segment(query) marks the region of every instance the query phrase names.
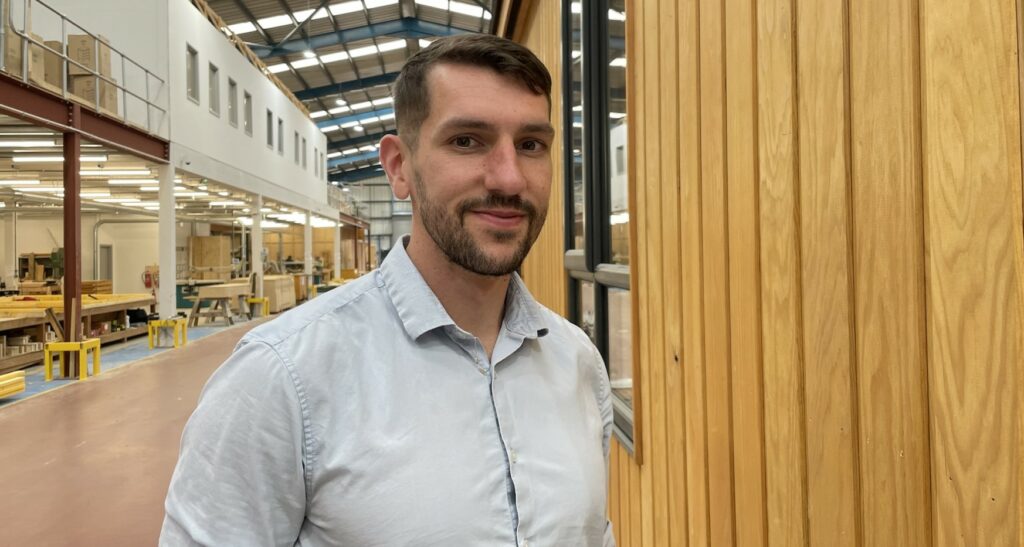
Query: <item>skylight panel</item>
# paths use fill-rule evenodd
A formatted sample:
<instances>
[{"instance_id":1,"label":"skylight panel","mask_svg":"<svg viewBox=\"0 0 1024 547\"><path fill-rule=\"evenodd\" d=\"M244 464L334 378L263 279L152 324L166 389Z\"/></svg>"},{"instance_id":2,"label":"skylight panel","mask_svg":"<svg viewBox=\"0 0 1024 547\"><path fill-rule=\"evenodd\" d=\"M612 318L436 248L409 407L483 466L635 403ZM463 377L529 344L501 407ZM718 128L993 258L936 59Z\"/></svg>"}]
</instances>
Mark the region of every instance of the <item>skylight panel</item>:
<instances>
[{"instance_id":1,"label":"skylight panel","mask_svg":"<svg viewBox=\"0 0 1024 547\"><path fill-rule=\"evenodd\" d=\"M309 115L314 119L324 117L325 117L329 114L325 111L322 110L320 111L313 112Z\"/></svg>"},{"instance_id":2,"label":"skylight panel","mask_svg":"<svg viewBox=\"0 0 1024 547\"><path fill-rule=\"evenodd\" d=\"M368 101L366 102L362 102L350 105L353 110L357 110L364 109L372 107L372 103Z\"/></svg>"},{"instance_id":3,"label":"skylight panel","mask_svg":"<svg viewBox=\"0 0 1024 547\"><path fill-rule=\"evenodd\" d=\"M279 64L271 65L267 67L268 71L275 74L281 72L288 71L289 67L287 63L281 63Z\"/></svg>"},{"instance_id":4,"label":"skylight panel","mask_svg":"<svg viewBox=\"0 0 1024 547\"><path fill-rule=\"evenodd\" d=\"M287 14L280 15L262 18L257 21L263 29L270 29L284 26L292 24L292 18Z\"/></svg>"},{"instance_id":5,"label":"skylight panel","mask_svg":"<svg viewBox=\"0 0 1024 547\"><path fill-rule=\"evenodd\" d=\"M372 9L380 7L384 7L398 4L400 0L364 0L367 10Z\"/></svg>"},{"instance_id":6,"label":"skylight panel","mask_svg":"<svg viewBox=\"0 0 1024 547\"><path fill-rule=\"evenodd\" d=\"M350 1L333 4L328 7L331 13L335 15L339 15L361 11L363 9L362 2L358 0Z\"/></svg>"},{"instance_id":7,"label":"skylight panel","mask_svg":"<svg viewBox=\"0 0 1024 547\"><path fill-rule=\"evenodd\" d=\"M314 58L300 60L291 62L291 66L296 69L304 68L317 65L318 63L318 59Z\"/></svg>"},{"instance_id":8,"label":"skylight panel","mask_svg":"<svg viewBox=\"0 0 1024 547\"><path fill-rule=\"evenodd\" d=\"M337 52L323 55L320 58L323 63L328 63L348 59L348 53L344 51Z\"/></svg>"},{"instance_id":9,"label":"skylight panel","mask_svg":"<svg viewBox=\"0 0 1024 547\"><path fill-rule=\"evenodd\" d=\"M350 49L349 52L350 57L355 58L371 55L378 53L378 49L374 44L369 46L362 47L360 48Z\"/></svg>"},{"instance_id":10,"label":"skylight panel","mask_svg":"<svg viewBox=\"0 0 1024 547\"><path fill-rule=\"evenodd\" d=\"M391 97L386 97L382 98L376 99L372 101L373 106L379 106L387 104L391 104L393 102L393 98Z\"/></svg>"},{"instance_id":11,"label":"skylight panel","mask_svg":"<svg viewBox=\"0 0 1024 547\"><path fill-rule=\"evenodd\" d=\"M331 114L336 114L348 112L351 110L348 106L338 106L327 111Z\"/></svg>"},{"instance_id":12,"label":"skylight panel","mask_svg":"<svg viewBox=\"0 0 1024 547\"><path fill-rule=\"evenodd\" d=\"M416 0L415 4L431 7L438 9L444 10L448 11L448 0Z\"/></svg>"},{"instance_id":13,"label":"skylight panel","mask_svg":"<svg viewBox=\"0 0 1024 547\"><path fill-rule=\"evenodd\" d=\"M482 17L484 12L483 7L463 3L461 2L452 1L449 8L450 12L466 15L473 17Z\"/></svg>"},{"instance_id":14,"label":"skylight panel","mask_svg":"<svg viewBox=\"0 0 1024 547\"><path fill-rule=\"evenodd\" d=\"M406 48L406 42L403 38L399 40L396 40L379 44L378 49L381 53L391 51L402 49Z\"/></svg>"},{"instance_id":15,"label":"skylight panel","mask_svg":"<svg viewBox=\"0 0 1024 547\"><path fill-rule=\"evenodd\" d=\"M313 9L308 9L304 10L293 12L294 18L300 22L304 21L313 13ZM320 8L312 18L314 20L316 20L328 17L327 9Z\"/></svg>"},{"instance_id":16,"label":"skylight panel","mask_svg":"<svg viewBox=\"0 0 1024 547\"><path fill-rule=\"evenodd\" d=\"M230 25L229 24L227 28L233 33L237 35L245 34L250 32L254 32L257 30L255 26L252 22L247 21L243 22Z\"/></svg>"}]
</instances>

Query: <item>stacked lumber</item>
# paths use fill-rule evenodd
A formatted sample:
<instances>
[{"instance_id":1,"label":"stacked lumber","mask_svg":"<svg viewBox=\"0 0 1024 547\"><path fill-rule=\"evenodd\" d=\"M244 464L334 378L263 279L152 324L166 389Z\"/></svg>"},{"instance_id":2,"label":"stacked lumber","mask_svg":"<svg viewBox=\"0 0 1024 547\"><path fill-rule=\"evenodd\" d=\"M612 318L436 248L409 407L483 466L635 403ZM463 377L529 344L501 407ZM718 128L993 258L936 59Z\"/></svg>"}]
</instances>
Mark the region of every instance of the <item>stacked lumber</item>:
<instances>
[{"instance_id":1,"label":"stacked lumber","mask_svg":"<svg viewBox=\"0 0 1024 547\"><path fill-rule=\"evenodd\" d=\"M111 294L113 293L111 280L90 280L86 281L82 281L82 294Z\"/></svg>"}]
</instances>

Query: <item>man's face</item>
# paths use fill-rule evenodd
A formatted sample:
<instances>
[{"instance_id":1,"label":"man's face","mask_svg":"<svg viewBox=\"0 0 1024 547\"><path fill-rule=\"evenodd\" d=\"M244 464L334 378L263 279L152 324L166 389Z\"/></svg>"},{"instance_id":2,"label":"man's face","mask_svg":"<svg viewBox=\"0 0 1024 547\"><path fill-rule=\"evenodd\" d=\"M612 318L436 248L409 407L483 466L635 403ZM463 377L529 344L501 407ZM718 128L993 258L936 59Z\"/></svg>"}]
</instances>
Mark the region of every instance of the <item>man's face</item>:
<instances>
[{"instance_id":1,"label":"man's face","mask_svg":"<svg viewBox=\"0 0 1024 547\"><path fill-rule=\"evenodd\" d=\"M429 72L430 112L419 131L417 146L406 166L412 196L415 219L450 261L470 271L485 275L507 275L519 267L544 224L549 200L551 173L550 148L554 135L548 117L549 106L545 96L534 94L524 86L489 69L441 63Z\"/></svg>"}]
</instances>

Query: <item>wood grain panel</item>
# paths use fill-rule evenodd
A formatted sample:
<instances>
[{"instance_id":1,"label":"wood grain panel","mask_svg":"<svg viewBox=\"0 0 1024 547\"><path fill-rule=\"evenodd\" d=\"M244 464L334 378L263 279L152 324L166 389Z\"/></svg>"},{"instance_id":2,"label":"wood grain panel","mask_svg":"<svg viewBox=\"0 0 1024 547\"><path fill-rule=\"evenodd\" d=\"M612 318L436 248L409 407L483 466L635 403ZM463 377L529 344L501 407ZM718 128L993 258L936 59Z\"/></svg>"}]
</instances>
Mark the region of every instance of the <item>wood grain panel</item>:
<instances>
[{"instance_id":1,"label":"wood grain panel","mask_svg":"<svg viewBox=\"0 0 1024 547\"><path fill-rule=\"evenodd\" d=\"M710 537L710 545L733 545L735 534L732 471L731 369L729 350L729 326L727 214L725 144L724 33L723 0L702 0L700 6L701 186L703 297L707 408L707 437Z\"/></svg>"},{"instance_id":2,"label":"wood grain panel","mask_svg":"<svg viewBox=\"0 0 1024 547\"><path fill-rule=\"evenodd\" d=\"M853 280L851 276L846 141L847 136L844 37L844 3L840 0L797 0L797 114L798 124L801 263L806 420L809 540L812 545L853 546L858 544L857 429L853 392L855 387L850 298Z\"/></svg>"},{"instance_id":3,"label":"wood grain panel","mask_svg":"<svg viewBox=\"0 0 1024 547\"><path fill-rule=\"evenodd\" d=\"M678 276L671 272L680 272L682 251L677 244L659 245L663 253L662 303L664 328L663 333L663 351L661 365L664 369L665 425L667 482L668 544L683 547L688 545L687 531L686 480L683 403L682 345L681 288ZM677 43L677 7L674 2L660 3L658 15L660 96L659 118L663 120L658 145L663 152L661 156L660 177L663 240L678 239L680 225L679 210L680 171L679 160L679 127L673 122L678 118L679 104L678 81L674 74L679 66Z\"/></svg>"},{"instance_id":4,"label":"wood grain panel","mask_svg":"<svg viewBox=\"0 0 1024 547\"><path fill-rule=\"evenodd\" d=\"M760 179L761 287L765 422L766 489L769 546L795 547L808 545L806 483L804 385L801 349L801 307L797 215L797 164L794 74L793 7L790 0L760 0L757 5L758 156Z\"/></svg>"},{"instance_id":5,"label":"wood grain panel","mask_svg":"<svg viewBox=\"0 0 1024 547\"><path fill-rule=\"evenodd\" d=\"M710 544L707 471L707 438L703 314L702 248L701 205L700 61L699 0L684 0L680 5L678 20L679 53L678 90L680 99L678 120L674 121L680 131L680 201L678 205L681 231L678 237L682 264L678 274L682 289L682 360L684 391L683 403L684 419L685 455L688 541L691 546L704 546Z\"/></svg>"},{"instance_id":6,"label":"wood grain panel","mask_svg":"<svg viewBox=\"0 0 1024 547\"><path fill-rule=\"evenodd\" d=\"M928 450L927 385L924 304L924 249L921 169L920 164L920 112L918 81L917 12L915 3L863 0L849 5L852 145L851 153L853 202L856 230L854 234L855 322L859 393L862 512L864 525L862 540L864 546L931 545L930 455Z\"/></svg>"},{"instance_id":7,"label":"wood grain panel","mask_svg":"<svg viewBox=\"0 0 1024 547\"><path fill-rule=\"evenodd\" d=\"M561 115L552 115L551 122L557 131L550 152L553 164L548 216L543 229L522 267L522 274L537 301L559 314L565 315L567 302L564 263L564 239L563 216L564 190L563 171L560 167L563 151ZM558 2L536 2L536 6L528 11L526 22L516 33L522 32L522 42L538 56L551 72L553 90L551 98L553 114L561 113L561 82L562 78L560 10Z\"/></svg>"},{"instance_id":8,"label":"wood grain panel","mask_svg":"<svg viewBox=\"0 0 1024 547\"><path fill-rule=\"evenodd\" d=\"M756 84L756 59L754 17L754 3L750 0L726 0L725 10L726 48L726 85L728 178L726 182L728 199L728 232L730 348L732 371L732 396L736 530L736 545L755 547L765 546L767 541L764 466L764 431L761 348L758 202Z\"/></svg>"},{"instance_id":9,"label":"wood grain panel","mask_svg":"<svg viewBox=\"0 0 1024 547\"><path fill-rule=\"evenodd\" d=\"M645 333L650 349L650 359L647 371L651 386L646 392L650 411L647 415L651 423L652 433L646 454L652 476L657 477L652 484L654 530L652 540L654 545L669 545L668 480L669 476L667 446L667 417L665 385L664 305L646 307L649 322ZM647 263L646 277L650 291L649 297L663 302L664 248L654 242L663 241L666 236L662 222L663 217L661 192L663 180L661 165L662 150L658 137L643 140L645 178L639 182L645 187L646 212L645 221L653 237L649 237L646 249ZM644 8L644 28L649 30L642 35L643 55L640 60L644 76L642 95L645 106L645 135L662 135L661 86L659 24L659 3Z\"/></svg>"},{"instance_id":10,"label":"wood grain panel","mask_svg":"<svg viewBox=\"0 0 1024 547\"><path fill-rule=\"evenodd\" d=\"M924 174L927 257L927 311L934 498L936 518L933 523L937 545L1012 545L1020 539L1021 511L1020 489L1022 455L1020 449L1022 335L1024 329L1020 275L1022 266L1020 128L1018 79L1006 77L1017 68L1014 2L1003 0L978 4L944 0L921 1Z\"/></svg>"},{"instance_id":11,"label":"wood grain panel","mask_svg":"<svg viewBox=\"0 0 1024 547\"><path fill-rule=\"evenodd\" d=\"M620 462L621 454L617 444L610 449L608 471L608 490L607 517L609 521L613 523L613 530L617 543L620 541L619 531L614 525L621 522L621 517L620 506L621 502L620 485L621 481L620 474Z\"/></svg>"}]
</instances>

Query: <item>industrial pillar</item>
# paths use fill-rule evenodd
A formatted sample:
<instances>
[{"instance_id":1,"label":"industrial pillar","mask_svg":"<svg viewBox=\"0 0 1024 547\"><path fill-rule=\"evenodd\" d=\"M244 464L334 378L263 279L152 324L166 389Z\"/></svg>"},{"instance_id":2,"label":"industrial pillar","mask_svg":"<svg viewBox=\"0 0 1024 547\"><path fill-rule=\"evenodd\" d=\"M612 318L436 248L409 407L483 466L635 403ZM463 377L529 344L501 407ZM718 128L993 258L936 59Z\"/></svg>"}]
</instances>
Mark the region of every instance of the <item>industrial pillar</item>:
<instances>
[{"instance_id":1,"label":"industrial pillar","mask_svg":"<svg viewBox=\"0 0 1024 547\"><path fill-rule=\"evenodd\" d=\"M170 164L161 164L158 168L159 191L158 242L159 247L158 254L159 278L157 298L160 317L166 319L177 314L176 283L177 277L176 270L176 215L174 189L174 167Z\"/></svg>"},{"instance_id":2,"label":"industrial pillar","mask_svg":"<svg viewBox=\"0 0 1024 547\"><path fill-rule=\"evenodd\" d=\"M63 133L63 178L64 186L63 219L64 269L64 281L62 290L64 309L63 341L68 342L80 341L81 337L81 232L80 164L81 135L76 132ZM77 360L70 359L68 353L62 353L61 366L65 377L77 376ZM77 123L81 107L75 104L70 107L72 119Z\"/></svg>"}]
</instances>

